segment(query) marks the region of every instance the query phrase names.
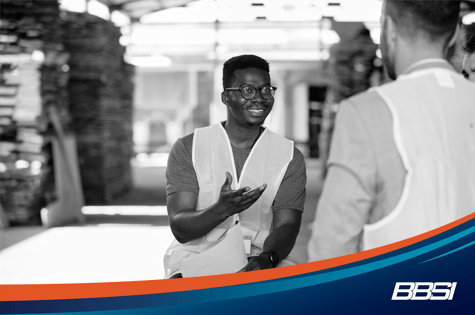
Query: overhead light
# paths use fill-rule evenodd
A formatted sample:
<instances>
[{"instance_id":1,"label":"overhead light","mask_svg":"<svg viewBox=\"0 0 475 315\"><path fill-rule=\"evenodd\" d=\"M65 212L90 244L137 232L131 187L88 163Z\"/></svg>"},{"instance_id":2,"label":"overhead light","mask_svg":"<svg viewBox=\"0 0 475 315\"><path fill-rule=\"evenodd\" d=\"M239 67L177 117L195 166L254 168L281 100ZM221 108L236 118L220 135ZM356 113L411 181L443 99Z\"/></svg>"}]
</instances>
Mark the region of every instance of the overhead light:
<instances>
[{"instance_id":1,"label":"overhead light","mask_svg":"<svg viewBox=\"0 0 475 315\"><path fill-rule=\"evenodd\" d=\"M215 43L216 34L214 28L199 28L188 26L153 26L137 25L132 29L131 42L133 44L154 45L152 44L161 45L211 45Z\"/></svg>"},{"instance_id":2,"label":"overhead light","mask_svg":"<svg viewBox=\"0 0 475 315\"><path fill-rule=\"evenodd\" d=\"M15 167L18 169L25 169L29 168L30 164L28 161L22 160L17 160L15 163Z\"/></svg>"},{"instance_id":3,"label":"overhead light","mask_svg":"<svg viewBox=\"0 0 475 315\"><path fill-rule=\"evenodd\" d=\"M130 23L131 22L129 17L123 13L117 10L116 10L112 12L111 16L111 20L116 26L121 27L129 25Z\"/></svg>"},{"instance_id":4,"label":"overhead light","mask_svg":"<svg viewBox=\"0 0 475 315\"><path fill-rule=\"evenodd\" d=\"M379 10L381 10L383 2L379 0L342 0L341 3L341 7L345 8L354 9L356 8L361 9L371 10L375 8Z\"/></svg>"},{"instance_id":5,"label":"overhead light","mask_svg":"<svg viewBox=\"0 0 475 315\"><path fill-rule=\"evenodd\" d=\"M374 43L379 45L380 43L380 41L381 29L377 29L375 28L370 30L370 35Z\"/></svg>"},{"instance_id":6,"label":"overhead light","mask_svg":"<svg viewBox=\"0 0 475 315\"><path fill-rule=\"evenodd\" d=\"M238 28L234 29L218 29L218 42L226 44L242 44L246 45L251 44L265 45L270 44L285 44L289 42L288 34L284 30L280 29L273 29L269 28L265 29L252 28L254 29L246 28Z\"/></svg>"},{"instance_id":7,"label":"overhead light","mask_svg":"<svg viewBox=\"0 0 475 315\"><path fill-rule=\"evenodd\" d=\"M215 10L206 8L198 7L176 7L167 9L144 15L140 18L140 22L146 24L173 23L208 23L215 22L217 18Z\"/></svg>"},{"instance_id":8,"label":"overhead light","mask_svg":"<svg viewBox=\"0 0 475 315\"><path fill-rule=\"evenodd\" d=\"M271 7L265 11L265 15L268 21L274 21L318 21L322 19L321 10L315 7L307 7L287 10L287 9L275 7Z\"/></svg>"},{"instance_id":9,"label":"overhead light","mask_svg":"<svg viewBox=\"0 0 475 315\"><path fill-rule=\"evenodd\" d=\"M475 23L475 12L471 12L473 13L470 13L464 16L462 20L464 25L469 25L473 23Z\"/></svg>"},{"instance_id":10,"label":"overhead light","mask_svg":"<svg viewBox=\"0 0 475 315\"><path fill-rule=\"evenodd\" d=\"M130 45L131 43L131 37L129 36L124 35L120 37L119 41L121 45L125 47L126 46Z\"/></svg>"},{"instance_id":11,"label":"overhead light","mask_svg":"<svg viewBox=\"0 0 475 315\"><path fill-rule=\"evenodd\" d=\"M261 57L267 60L292 61L316 61L324 59L328 57L328 55L325 51L321 52L315 50L311 51L295 50L273 50L271 51L267 50L263 51L257 50L253 50L252 53ZM237 55L246 54L250 52L246 50L241 51L234 51L223 54L218 56L220 61L224 61L228 59Z\"/></svg>"},{"instance_id":12,"label":"overhead light","mask_svg":"<svg viewBox=\"0 0 475 315\"><path fill-rule=\"evenodd\" d=\"M259 14L258 10L253 9L249 8L224 8L217 11L217 17L220 22L252 22L256 20L257 16L266 16L262 14Z\"/></svg>"},{"instance_id":13,"label":"overhead light","mask_svg":"<svg viewBox=\"0 0 475 315\"><path fill-rule=\"evenodd\" d=\"M31 56L32 60L40 62L44 61L45 57L45 56L43 52L39 50L36 50L32 52Z\"/></svg>"},{"instance_id":14,"label":"overhead light","mask_svg":"<svg viewBox=\"0 0 475 315\"><path fill-rule=\"evenodd\" d=\"M86 10L86 0L60 0L60 8L64 10L75 12L85 12Z\"/></svg>"},{"instance_id":15,"label":"overhead light","mask_svg":"<svg viewBox=\"0 0 475 315\"><path fill-rule=\"evenodd\" d=\"M340 22L375 22L380 20L381 12L382 11L372 9L370 10L359 9L357 10L343 10L334 16L335 21Z\"/></svg>"},{"instance_id":16,"label":"overhead light","mask_svg":"<svg viewBox=\"0 0 475 315\"><path fill-rule=\"evenodd\" d=\"M138 67L144 68L163 67L167 67L171 66L172 62L170 58L166 56L160 55L154 55L152 56L132 56L126 57L127 62Z\"/></svg>"},{"instance_id":17,"label":"overhead light","mask_svg":"<svg viewBox=\"0 0 475 315\"><path fill-rule=\"evenodd\" d=\"M335 44L340 42L340 38L338 34L333 30L331 30L323 29L321 32L321 39L322 43L326 45L330 45Z\"/></svg>"},{"instance_id":18,"label":"overhead light","mask_svg":"<svg viewBox=\"0 0 475 315\"><path fill-rule=\"evenodd\" d=\"M109 20L110 18L110 13L109 8L105 5L96 0L89 0L87 3L87 11L92 15L94 15L104 19L105 20Z\"/></svg>"},{"instance_id":19,"label":"overhead light","mask_svg":"<svg viewBox=\"0 0 475 315\"><path fill-rule=\"evenodd\" d=\"M381 49L377 49L376 52L376 56L381 59L382 59L382 54Z\"/></svg>"}]
</instances>

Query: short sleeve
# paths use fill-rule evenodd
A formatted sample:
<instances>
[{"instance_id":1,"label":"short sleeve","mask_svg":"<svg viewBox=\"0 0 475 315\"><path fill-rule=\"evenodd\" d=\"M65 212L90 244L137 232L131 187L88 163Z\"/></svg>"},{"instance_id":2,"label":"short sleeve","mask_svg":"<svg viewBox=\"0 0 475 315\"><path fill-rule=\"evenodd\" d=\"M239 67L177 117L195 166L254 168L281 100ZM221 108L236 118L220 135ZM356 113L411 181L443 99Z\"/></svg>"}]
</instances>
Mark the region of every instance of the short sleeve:
<instances>
[{"instance_id":1,"label":"short sleeve","mask_svg":"<svg viewBox=\"0 0 475 315\"><path fill-rule=\"evenodd\" d=\"M359 251L359 246L364 226L368 220L374 199L374 194L376 182L376 165L370 139L366 127L360 117L355 105L344 100L337 115L328 166L328 172L318 204L309 245L309 255L310 261L321 260L353 253Z\"/></svg>"},{"instance_id":2,"label":"short sleeve","mask_svg":"<svg viewBox=\"0 0 475 315\"><path fill-rule=\"evenodd\" d=\"M167 183L166 188L167 196L177 192L181 192L185 191L199 193L199 187L196 173L193 166L192 157L192 149L193 133L183 138L178 139L172 148L168 160L166 174Z\"/></svg>"},{"instance_id":3,"label":"short sleeve","mask_svg":"<svg viewBox=\"0 0 475 315\"><path fill-rule=\"evenodd\" d=\"M306 195L306 180L307 182L305 160L302 153L296 148L294 148L294 156L289 164L285 174L277 192L272 208L273 212L282 209L293 209L303 212Z\"/></svg>"}]
</instances>

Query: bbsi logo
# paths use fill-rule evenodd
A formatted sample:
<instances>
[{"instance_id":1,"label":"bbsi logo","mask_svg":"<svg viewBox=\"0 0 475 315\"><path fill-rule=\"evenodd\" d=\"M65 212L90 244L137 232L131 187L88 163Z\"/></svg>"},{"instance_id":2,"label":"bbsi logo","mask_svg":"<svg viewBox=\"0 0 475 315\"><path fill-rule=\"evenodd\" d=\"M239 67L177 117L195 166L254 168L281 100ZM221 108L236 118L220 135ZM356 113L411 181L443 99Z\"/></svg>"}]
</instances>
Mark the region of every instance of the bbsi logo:
<instances>
[{"instance_id":1,"label":"bbsi logo","mask_svg":"<svg viewBox=\"0 0 475 315\"><path fill-rule=\"evenodd\" d=\"M453 298L457 282L414 282L396 282L392 297L392 300L452 300Z\"/></svg>"}]
</instances>

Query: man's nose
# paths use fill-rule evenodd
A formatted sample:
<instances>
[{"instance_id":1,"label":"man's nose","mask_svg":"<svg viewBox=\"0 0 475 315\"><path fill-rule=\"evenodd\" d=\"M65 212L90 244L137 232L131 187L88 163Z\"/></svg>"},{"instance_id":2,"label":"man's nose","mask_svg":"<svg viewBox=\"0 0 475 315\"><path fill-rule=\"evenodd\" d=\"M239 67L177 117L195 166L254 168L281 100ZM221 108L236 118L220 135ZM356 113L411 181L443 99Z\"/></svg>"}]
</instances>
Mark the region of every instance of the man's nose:
<instances>
[{"instance_id":1,"label":"man's nose","mask_svg":"<svg viewBox=\"0 0 475 315\"><path fill-rule=\"evenodd\" d=\"M256 92L253 98L252 97L252 101L259 102L264 102L267 100L262 96L261 91L256 89Z\"/></svg>"}]
</instances>

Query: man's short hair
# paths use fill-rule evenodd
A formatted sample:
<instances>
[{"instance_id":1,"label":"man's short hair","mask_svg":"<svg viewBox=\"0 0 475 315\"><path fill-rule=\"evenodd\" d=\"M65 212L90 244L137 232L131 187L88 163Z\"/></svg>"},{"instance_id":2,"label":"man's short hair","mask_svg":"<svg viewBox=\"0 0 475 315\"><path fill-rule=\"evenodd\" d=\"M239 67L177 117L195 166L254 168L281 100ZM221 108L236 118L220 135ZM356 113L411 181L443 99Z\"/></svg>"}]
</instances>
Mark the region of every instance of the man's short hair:
<instances>
[{"instance_id":1,"label":"man's short hair","mask_svg":"<svg viewBox=\"0 0 475 315\"><path fill-rule=\"evenodd\" d=\"M240 70L251 68L255 68L260 69L269 73L269 66L268 62L260 57L253 55L242 55L231 58L224 63L223 70L223 88L225 89L232 86L233 82L235 78L235 71Z\"/></svg>"},{"instance_id":2,"label":"man's short hair","mask_svg":"<svg viewBox=\"0 0 475 315\"><path fill-rule=\"evenodd\" d=\"M474 35L470 37L470 38L467 42L463 47L463 49L465 52L465 53L470 55L474 53L475 53L475 35Z\"/></svg>"},{"instance_id":3,"label":"man's short hair","mask_svg":"<svg viewBox=\"0 0 475 315\"><path fill-rule=\"evenodd\" d=\"M395 22L404 34L411 37L419 33L424 33L431 42L437 42L442 40L446 40L455 32L459 19L460 5L461 1L449 1L445 0L423 1L391 0L386 0L386 7L387 13Z\"/></svg>"}]
</instances>

